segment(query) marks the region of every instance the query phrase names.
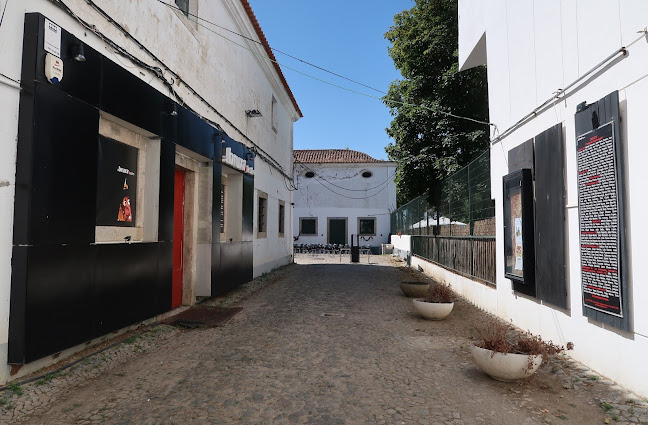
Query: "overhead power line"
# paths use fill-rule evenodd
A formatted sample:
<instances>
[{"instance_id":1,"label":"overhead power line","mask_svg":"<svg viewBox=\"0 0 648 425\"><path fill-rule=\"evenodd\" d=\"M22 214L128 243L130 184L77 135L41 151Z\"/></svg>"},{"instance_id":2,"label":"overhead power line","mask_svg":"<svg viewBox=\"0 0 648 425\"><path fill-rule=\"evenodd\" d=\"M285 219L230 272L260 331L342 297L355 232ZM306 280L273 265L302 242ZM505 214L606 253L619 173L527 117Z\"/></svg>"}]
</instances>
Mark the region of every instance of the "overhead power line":
<instances>
[{"instance_id":1,"label":"overhead power line","mask_svg":"<svg viewBox=\"0 0 648 425\"><path fill-rule=\"evenodd\" d=\"M127 30L91 0L84 0L111 24L121 31L124 35L142 50L155 62L161 65L164 69L150 65L131 54L125 49L100 32L97 28L79 17L61 0L51 0L73 17L85 28L92 32L117 52L135 64L149 71L162 82L164 86L168 88L171 94L179 100L182 105L204 121L221 131L222 127L217 123L203 116L187 105L174 89L172 84L176 81L182 83L189 92L195 96L213 112L251 144L255 155L277 170L286 178L292 181L292 177L288 175L279 162L266 152L228 119L190 85L138 40ZM173 77L170 83L164 75L165 70Z\"/></svg>"},{"instance_id":2,"label":"overhead power line","mask_svg":"<svg viewBox=\"0 0 648 425\"><path fill-rule=\"evenodd\" d=\"M370 86L324 68L285 52L275 48L267 46L273 51L281 54L327 73L331 74L335 76L370 89L380 93L386 93L383 91ZM202 21L233 34L241 37L251 42L264 46L261 42L241 34L191 13L183 11L177 7L162 0L155 0L170 8L192 17L197 20Z\"/></svg>"},{"instance_id":3,"label":"overhead power line","mask_svg":"<svg viewBox=\"0 0 648 425\"><path fill-rule=\"evenodd\" d=\"M465 120L479 124L496 127L496 125L492 123L458 115L436 108L432 108L427 106L394 100L358 91L324 80L289 66L282 63L264 54L259 53L221 34L198 21L203 21L250 41L262 45L262 43L195 15L190 14L188 15L196 18L195 23L218 36L260 57L287 69L327 85L362 96L379 100L383 102L424 109L457 119ZM343 76L334 72L310 63L295 56L291 55L270 47L270 49L328 73L365 87L383 94L387 94L385 91L377 89L362 83ZM161 0L155 0L178 12L185 14L182 10Z\"/></svg>"}]
</instances>

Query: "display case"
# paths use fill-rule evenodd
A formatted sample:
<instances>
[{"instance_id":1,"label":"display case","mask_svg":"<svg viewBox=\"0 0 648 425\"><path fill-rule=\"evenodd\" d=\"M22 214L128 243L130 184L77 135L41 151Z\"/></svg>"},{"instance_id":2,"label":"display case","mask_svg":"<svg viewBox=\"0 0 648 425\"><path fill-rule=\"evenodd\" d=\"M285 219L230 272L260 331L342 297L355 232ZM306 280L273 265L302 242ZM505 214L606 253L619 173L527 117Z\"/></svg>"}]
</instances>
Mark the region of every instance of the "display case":
<instances>
[{"instance_id":1,"label":"display case","mask_svg":"<svg viewBox=\"0 0 648 425\"><path fill-rule=\"evenodd\" d=\"M504 242L505 276L513 281L515 290L535 297L535 264L534 241L534 203L532 173L530 169L522 169L503 177L503 192Z\"/></svg>"}]
</instances>

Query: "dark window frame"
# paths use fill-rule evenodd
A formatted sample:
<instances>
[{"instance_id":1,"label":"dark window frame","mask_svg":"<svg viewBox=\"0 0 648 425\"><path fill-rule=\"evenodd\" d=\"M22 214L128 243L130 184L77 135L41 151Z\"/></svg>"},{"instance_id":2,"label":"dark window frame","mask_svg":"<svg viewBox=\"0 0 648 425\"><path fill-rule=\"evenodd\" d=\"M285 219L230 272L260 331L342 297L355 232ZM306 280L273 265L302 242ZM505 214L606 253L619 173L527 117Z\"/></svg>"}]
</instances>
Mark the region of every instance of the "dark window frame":
<instances>
[{"instance_id":1,"label":"dark window frame","mask_svg":"<svg viewBox=\"0 0 648 425\"><path fill-rule=\"evenodd\" d=\"M300 217L299 228L299 235L310 236L317 236L318 234L318 218L316 217ZM314 233L304 233L303 230L303 222L306 221L312 221L310 220L314 221Z\"/></svg>"},{"instance_id":2,"label":"dark window frame","mask_svg":"<svg viewBox=\"0 0 648 425\"><path fill-rule=\"evenodd\" d=\"M375 236L376 234L376 223L377 221L375 217L359 217L358 220L358 235L361 236ZM371 221L373 224L373 233L364 233L360 230L362 230L362 221Z\"/></svg>"}]
</instances>

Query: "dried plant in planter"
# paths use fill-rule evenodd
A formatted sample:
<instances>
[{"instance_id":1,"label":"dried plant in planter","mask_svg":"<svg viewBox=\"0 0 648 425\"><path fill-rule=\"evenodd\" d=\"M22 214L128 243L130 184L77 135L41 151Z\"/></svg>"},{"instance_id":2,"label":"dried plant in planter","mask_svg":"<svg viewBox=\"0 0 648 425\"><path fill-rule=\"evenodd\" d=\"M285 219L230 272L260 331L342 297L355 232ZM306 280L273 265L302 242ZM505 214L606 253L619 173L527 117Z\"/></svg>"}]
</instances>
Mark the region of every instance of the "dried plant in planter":
<instances>
[{"instance_id":1,"label":"dried plant in planter","mask_svg":"<svg viewBox=\"0 0 648 425\"><path fill-rule=\"evenodd\" d=\"M565 347L556 345L551 342L543 341L541 337L534 335L527 331L523 333L517 332L510 326L497 321L492 321L484 328L478 330L481 341L474 343L478 347L486 349L499 353L503 353L522 354L531 356L542 355L542 364L546 364L551 356L573 349L573 343L568 342Z\"/></svg>"},{"instance_id":2,"label":"dried plant in planter","mask_svg":"<svg viewBox=\"0 0 648 425\"><path fill-rule=\"evenodd\" d=\"M429 290L425 296L421 301L432 303L454 303L454 295L449 285L436 283L431 285Z\"/></svg>"}]
</instances>

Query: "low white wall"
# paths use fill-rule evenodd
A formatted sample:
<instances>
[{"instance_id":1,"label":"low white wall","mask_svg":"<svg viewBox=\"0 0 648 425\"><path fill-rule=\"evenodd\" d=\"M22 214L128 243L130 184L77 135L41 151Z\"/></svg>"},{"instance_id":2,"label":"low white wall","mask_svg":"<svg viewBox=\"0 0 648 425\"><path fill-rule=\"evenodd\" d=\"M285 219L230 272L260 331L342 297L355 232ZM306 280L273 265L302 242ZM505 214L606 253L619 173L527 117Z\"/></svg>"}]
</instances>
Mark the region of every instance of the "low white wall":
<instances>
[{"instance_id":1,"label":"low white wall","mask_svg":"<svg viewBox=\"0 0 648 425\"><path fill-rule=\"evenodd\" d=\"M499 281L497 287L484 284L465 277L416 256L411 256L410 266L423 272L437 281L451 285L452 289L477 307L525 330L562 345L570 342L574 342L574 350L568 353L571 357L630 390L644 397L648 394L648 380L646 376L645 358L648 351L648 337L637 333L631 334L622 332L590 320L581 315L581 298L571 299L570 310L561 310L553 306L546 305L536 300L514 292L508 279L504 282ZM409 253L411 249L411 236L392 236L392 245L402 253ZM620 361L619 353L623 353L623 361Z\"/></svg>"},{"instance_id":2,"label":"low white wall","mask_svg":"<svg viewBox=\"0 0 648 425\"><path fill-rule=\"evenodd\" d=\"M411 235L401 235L403 236L395 235L391 235L390 242L394 247L393 255L406 259L410 256L411 248Z\"/></svg>"}]
</instances>

